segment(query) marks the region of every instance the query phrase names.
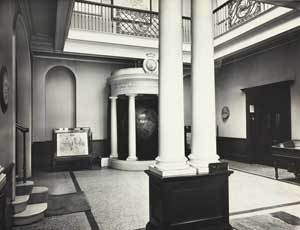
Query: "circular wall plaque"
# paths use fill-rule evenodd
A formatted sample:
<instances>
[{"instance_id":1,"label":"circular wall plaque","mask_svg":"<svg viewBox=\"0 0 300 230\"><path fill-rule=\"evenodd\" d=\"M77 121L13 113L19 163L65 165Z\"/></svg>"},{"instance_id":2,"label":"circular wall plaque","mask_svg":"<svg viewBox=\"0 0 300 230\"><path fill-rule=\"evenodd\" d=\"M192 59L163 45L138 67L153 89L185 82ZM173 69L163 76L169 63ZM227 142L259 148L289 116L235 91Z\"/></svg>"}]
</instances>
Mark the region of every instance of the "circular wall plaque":
<instances>
[{"instance_id":1,"label":"circular wall plaque","mask_svg":"<svg viewBox=\"0 0 300 230\"><path fill-rule=\"evenodd\" d=\"M146 73L153 73L157 71L158 67L158 62L155 58L155 55L150 53L148 54L147 55L146 59L144 59L143 64L143 68Z\"/></svg>"},{"instance_id":2,"label":"circular wall plaque","mask_svg":"<svg viewBox=\"0 0 300 230\"><path fill-rule=\"evenodd\" d=\"M9 100L9 86L8 75L7 68L4 66L3 65L0 71L0 103L2 112L5 113L7 109Z\"/></svg>"},{"instance_id":3,"label":"circular wall plaque","mask_svg":"<svg viewBox=\"0 0 300 230\"><path fill-rule=\"evenodd\" d=\"M228 120L228 119L230 116L230 111L228 107L226 106L225 105L222 109L221 114L223 122L224 121Z\"/></svg>"}]
</instances>

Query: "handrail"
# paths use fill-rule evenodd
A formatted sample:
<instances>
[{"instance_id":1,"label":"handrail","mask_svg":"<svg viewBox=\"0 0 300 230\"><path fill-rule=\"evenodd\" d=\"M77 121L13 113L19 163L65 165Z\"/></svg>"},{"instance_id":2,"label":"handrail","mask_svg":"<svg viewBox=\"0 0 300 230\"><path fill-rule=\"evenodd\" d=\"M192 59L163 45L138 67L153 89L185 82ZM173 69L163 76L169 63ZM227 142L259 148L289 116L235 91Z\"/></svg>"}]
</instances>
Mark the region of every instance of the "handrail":
<instances>
[{"instance_id":1,"label":"handrail","mask_svg":"<svg viewBox=\"0 0 300 230\"><path fill-rule=\"evenodd\" d=\"M149 14L149 13L158 15L158 12L145 10L133 8L127 7L116 5L114 5L102 3L95 2L82 0L77 0L75 1L80 3L94 5L105 7L108 7L113 8L125 10L136 11L141 13L145 13Z\"/></svg>"},{"instance_id":2,"label":"handrail","mask_svg":"<svg viewBox=\"0 0 300 230\"><path fill-rule=\"evenodd\" d=\"M213 10L213 14L219 10L227 5L232 1L234 0L229 0L225 2Z\"/></svg>"},{"instance_id":3,"label":"handrail","mask_svg":"<svg viewBox=\"0 0 300 230\"><path fill-rule=\"evenodd\" d=\"M25 127L17 123L16 124L16 129L19 130L24 133L29 132L29 128L25 128Z\"/></svg>"},{"instance_id":4,"label":"handrail","mask_svg":"<svg viewBox=\"0 0 300 230\"><path fill-rule=\"evenodd\" d=\"M25 127L17 123L16 124L16 128L17 130L22 132L23 136L23 182L26 183L26 179L27 175L26 166L27 159L26 158L26 133L30 132L29 131L29 128L25 128ZM17 163L17 158L16 161Z\"/></svg>"},{"instance_id":5,"label":"handrail","mask_svg":"<svg viewBox=\"0 0 300 230\"><path fill-rule=\"evenodd\" d=\"M214 32L215 38L229 31L234 28L243 24L274 7L274 5L256 1L257 0L247 0L243 1L237 0L229 0L213 10L214 20Z\"/></svg>"}]
</instances>

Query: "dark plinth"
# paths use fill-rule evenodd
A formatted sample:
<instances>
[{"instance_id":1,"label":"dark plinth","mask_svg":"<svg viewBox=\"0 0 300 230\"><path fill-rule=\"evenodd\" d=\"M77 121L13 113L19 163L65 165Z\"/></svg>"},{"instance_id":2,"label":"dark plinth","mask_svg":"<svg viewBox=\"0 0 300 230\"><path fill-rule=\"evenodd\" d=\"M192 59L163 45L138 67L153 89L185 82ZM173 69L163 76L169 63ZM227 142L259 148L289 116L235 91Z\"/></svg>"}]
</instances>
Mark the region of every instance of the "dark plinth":
<instances>
[{"instance_id":1,"label":"dark plinth","mask_svg":"<svg viewBox=\"0 0 300 230\"><path fill-rule=\"evenodd\" d=\"M233 171L229 171L219 172L202 175L189 176L171 177L163 178L156 174L148 170L146 172L149 177L150 212L150 220L146 227L147 230L227 230L232 229L229 222L228 180L228 178Z\"/></svg>"},{"instance_id":2,"label":"dark plinth","mask_svg":"<svg viewBox=\"0 0 300 230\"><path fill-rule=\"evenodd\" d=\"M92 156L90 155L83 156L85 155L81 156L67 157L54 157L52 163L52 170L55 171L72 170L91 169L92 167Z\"/></svg>"}]
</instances>

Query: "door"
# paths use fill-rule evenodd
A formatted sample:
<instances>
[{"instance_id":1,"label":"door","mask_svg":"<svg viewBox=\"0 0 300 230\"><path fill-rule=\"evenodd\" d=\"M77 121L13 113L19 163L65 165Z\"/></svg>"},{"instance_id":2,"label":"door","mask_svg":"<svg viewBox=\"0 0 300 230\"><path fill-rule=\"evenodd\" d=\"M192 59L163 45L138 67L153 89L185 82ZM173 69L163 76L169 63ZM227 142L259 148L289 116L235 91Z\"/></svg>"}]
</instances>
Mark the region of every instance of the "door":
<instances>
[{"instance_id":1,"label":"door","mask_svg":"<svg viewBox=\"0 0 300 230\"><path fill-rule=\"evenodd\" d=\"M286 82L247 89L246 93L247 101L247 136L251 157L254 162L267 164L271 164L271 146L278 143L292 139L291 138L291 116L290 112L291 108L290 99L290 84Z\"/></svg>"}]
</instances>

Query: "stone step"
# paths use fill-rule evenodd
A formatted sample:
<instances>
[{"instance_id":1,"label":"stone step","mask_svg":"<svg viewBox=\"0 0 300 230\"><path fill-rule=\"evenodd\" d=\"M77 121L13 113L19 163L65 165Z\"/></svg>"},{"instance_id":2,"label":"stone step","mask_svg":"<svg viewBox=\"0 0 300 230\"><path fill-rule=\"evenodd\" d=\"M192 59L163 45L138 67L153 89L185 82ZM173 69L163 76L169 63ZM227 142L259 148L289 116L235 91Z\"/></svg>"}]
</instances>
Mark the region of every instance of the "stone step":
<instances>
[{"instance_id":1,"label":"stone step","mask_svg":"<svg viewBox=\"0 0 300 230\"><path fill-rule=\"evenodd\" d=\"M29 195L31 192L34 185L34 182L29 180L27 181L25 182L27 183L19 182L16 184L16 194L17 196L22 195Z\"/></svg>"},{"instance_id":2,"label":"stone step","mask_svg":"<svg viewBox=\"0 0 300 230\"><path fill-rule=\"evenodd\" d=\"M36 204L29 204L24 211L13 215L13 224L16 226L25 225L29 224L42 220L44 217L45 212L47 209L47 203L38 203Z\"/></svg>"},{"instance_id":3,"label":"stone step","mask_svg":"<svg viewBox=\"0 0 300 230\"><path fill-rule=\"evenodd\" d=\"M34 186L30 195L29 204L42 203L47 203L48 201L48 188L46 187L38 186Z\"/></svg>"},{"instance_id":4,"label":"stone step","mask_svg":"<svg viewBox=\"0 0 300 230\"><path fill-rule=\"evenodd\" d=\"M30 197L29 195L19 195L21 196L16 196L14 201L12 202L13 210L14 213L19 213L25 210Z\"/></svg>"}]
</instances>

